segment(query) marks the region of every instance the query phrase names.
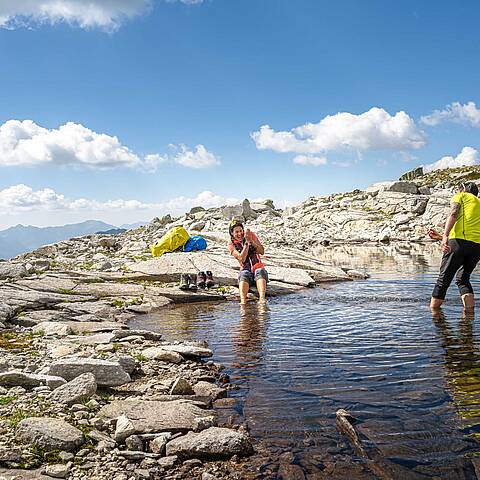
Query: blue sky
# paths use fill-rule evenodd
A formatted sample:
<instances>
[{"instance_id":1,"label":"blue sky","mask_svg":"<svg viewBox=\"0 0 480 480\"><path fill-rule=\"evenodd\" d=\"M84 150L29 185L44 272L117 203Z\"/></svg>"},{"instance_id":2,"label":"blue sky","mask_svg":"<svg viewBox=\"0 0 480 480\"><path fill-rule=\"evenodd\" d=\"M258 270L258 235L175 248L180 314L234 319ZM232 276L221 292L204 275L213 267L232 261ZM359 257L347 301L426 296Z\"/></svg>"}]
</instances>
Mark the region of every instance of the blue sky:
<instances>
[{"instance_id":1,"label":"blue sky","mask_svg":"<svg viewBox=\"0 0 480 480\"><path fill-rule=\"evenodd\" d=\"M207 206L245 198L273 198L278 205L298 202L309 196L362 188L374 182L391 179L416 166L431 164L447 156L446 164L479 163L480 100L478 96L480 34L478 28L480 5L477 1L450 2L325 0L208 0L200 1L94 0L94 10L87 11L80 0L66 0L63 13L54 10L52 0L38 0L39 9L26 0L7 1L0 8L0 106L0 228L19 223L52 225L97 218L117 224L147 219L171 210L177 214L201 201ZM60 129L70 121L71 128Z\"/></svg>"}]
</instances>

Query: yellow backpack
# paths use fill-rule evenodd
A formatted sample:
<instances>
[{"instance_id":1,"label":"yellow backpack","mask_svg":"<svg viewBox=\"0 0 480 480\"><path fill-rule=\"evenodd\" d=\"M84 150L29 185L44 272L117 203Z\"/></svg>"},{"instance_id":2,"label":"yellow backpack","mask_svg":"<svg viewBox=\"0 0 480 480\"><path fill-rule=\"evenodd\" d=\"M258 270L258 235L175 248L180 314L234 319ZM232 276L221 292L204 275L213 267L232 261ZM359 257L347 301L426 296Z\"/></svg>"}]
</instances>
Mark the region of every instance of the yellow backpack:
<instances>
[{"instance_id":1,"label":"yellow backpack","mask_svg":"<svg viewBox=\"0 0 480 480\"><path fill-rule=\"evenodd\" d=\"M161 238L158 242L151 246L152 257L159 257L165 253L174 251L184 246L189 239L189 235L185 229L181 226L178 226L171 229L166 233Z\"/></svg>"}]
</instances>

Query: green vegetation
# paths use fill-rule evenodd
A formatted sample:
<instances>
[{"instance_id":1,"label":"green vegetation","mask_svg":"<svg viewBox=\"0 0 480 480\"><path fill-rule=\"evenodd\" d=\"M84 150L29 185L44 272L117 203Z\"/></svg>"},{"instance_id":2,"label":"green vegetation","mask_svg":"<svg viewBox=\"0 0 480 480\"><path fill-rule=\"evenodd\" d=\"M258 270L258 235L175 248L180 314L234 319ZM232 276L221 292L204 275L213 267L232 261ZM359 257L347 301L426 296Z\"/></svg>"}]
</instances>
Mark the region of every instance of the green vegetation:
<instances>
[{"instance_id":1,"label":"green vegetation","mask_svg":"<svg viewBox=\"0 0 480 480\"><path fill-rule=\"evenodd\" d=\"M140 362L148 360L147 359L147 357L146 357L142 354L138 354L134 357Z\"/></svg>"},{"instance_id":2,"label":"green vegetation","mask_svg":"<svg viewBox=\"0 0 480 480\"><path fill-rule=\"evenodd\" d=\"M15 396L2 396L4 397L0 397L0 405L6 405L15 401L18 398Z\"/></svg>"},{"instance_id":3,"label":"green vegetation","mask_svg":"<svg viewBox=\"0 0 480 480\"><path fill-rule=\"evenodd\" d=\"M30 345L29 346L29 341L32 337L28 335L24 335L18 334L14 332L2 332L0 335L0 349L9 350L23 349L27 349Z\"/></svg>"},{"instance_id":4,"label":"green vegetation","mask_svg":"<svg viewBox=\"0 0 480 480\"><path fill-rule=\"evenodd\" d=\"M57 291L60 293L66 295L73 295L76 293L71 289L67 289L61 288Z\"/></svg>"}]
</instances>

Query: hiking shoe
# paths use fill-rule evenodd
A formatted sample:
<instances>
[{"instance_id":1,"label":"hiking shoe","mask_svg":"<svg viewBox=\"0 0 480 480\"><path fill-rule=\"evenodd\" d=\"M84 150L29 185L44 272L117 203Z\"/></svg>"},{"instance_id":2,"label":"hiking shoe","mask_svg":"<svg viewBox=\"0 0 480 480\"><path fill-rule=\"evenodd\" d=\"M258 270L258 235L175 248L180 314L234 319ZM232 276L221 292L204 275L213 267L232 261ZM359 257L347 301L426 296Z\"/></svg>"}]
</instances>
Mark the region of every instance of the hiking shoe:
<instances>
[{"instance_id":1,"label":"hiking shoe","mask_svg":"<svg viewBox=\"0 0 480 480\"><path fill-rule=\"evenodd\" d=\"M206 286L207 288L211 288L214 287L215 283L213 279L213 276L211 271L207 271L206 274Z\"/></svg>"},{"instance_id":2,"label":"hiking shoe","mask_svg":"<svg viewBox=\"0 0 480 480\"><path fill-rule=\"evenodd\" d=\"M197 274L191 274L189 275L190 279L189 290L193 291L197 291Z\"/></svg>"},{"instance_id":3,"label":"hiking shoe","mask_svg":"<svg viewBox=\"0 0 480 480\"><path fill-rule=\"evenodd\" d=\"M184 290L189 290L189 285L191 280L189 274L181 274L180 283L180 289L186 291Z\"/></svg>"},{"instance_id":4,"label":"hiking shoe","mask_svg":"<svg viewBox=\"0 0 480 480\"><path fill-rule=\"evenodd\" d=\"M198 287L204 289L206 286L206 275L204 271L198 273L198 279L197 283Z\"/></svg>"}]
</instances>

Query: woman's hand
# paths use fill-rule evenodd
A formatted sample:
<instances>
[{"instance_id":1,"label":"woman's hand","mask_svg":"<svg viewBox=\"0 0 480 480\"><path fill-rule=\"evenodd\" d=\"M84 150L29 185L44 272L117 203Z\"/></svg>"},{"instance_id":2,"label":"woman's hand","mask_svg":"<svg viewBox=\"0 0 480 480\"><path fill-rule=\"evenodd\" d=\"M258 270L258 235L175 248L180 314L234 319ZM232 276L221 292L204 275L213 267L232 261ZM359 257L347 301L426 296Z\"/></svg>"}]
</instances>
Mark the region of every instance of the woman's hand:
<instances>
[{"instance_id":1,"label":"woman's hand","mask_svg":"<svg viewBox=\"0 0 480 480\"><path fill-rule=\"evenodd\" d=\"M252 243L252 233L248 227L245 231L245 239L248 243Z\"/></svg>"},{"instance_id":2,"label":"woman's hand","mask_svg":"<svg viewBox=\"0 0 480 480\"><path fill-rule=\"evenodd\" d=\"M447 254L448 253L451 251L451 247L448 244L448 236L447 236L444 234L441 241L440 247L443 252Z\"/></svg>"}]
</instances>

